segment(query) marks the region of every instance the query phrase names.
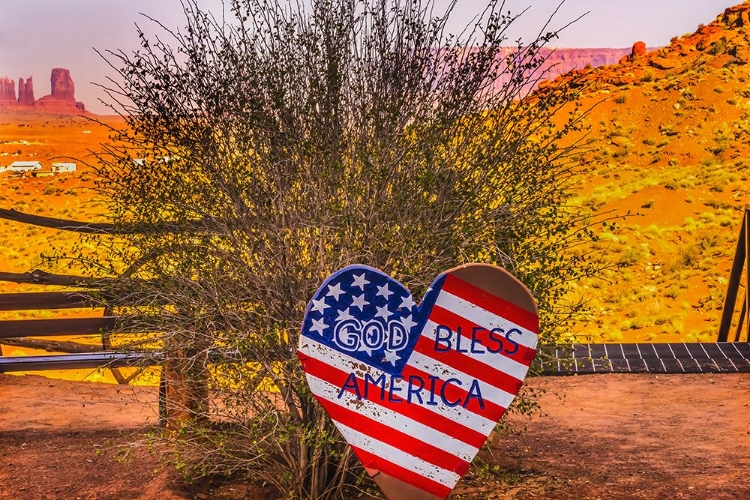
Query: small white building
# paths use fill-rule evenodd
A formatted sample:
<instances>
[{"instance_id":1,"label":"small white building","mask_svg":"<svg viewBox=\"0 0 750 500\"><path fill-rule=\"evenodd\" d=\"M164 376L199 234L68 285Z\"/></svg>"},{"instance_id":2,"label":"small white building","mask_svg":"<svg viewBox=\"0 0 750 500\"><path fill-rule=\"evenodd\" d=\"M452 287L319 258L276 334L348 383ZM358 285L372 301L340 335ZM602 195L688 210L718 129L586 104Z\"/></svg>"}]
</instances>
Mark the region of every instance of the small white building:
<instances>
[{"instance_id":1,"label":"small white building","mask_svg":"<svg viewBox=\"0 0 750 500\"><path fill-rule=\"evenodd\" d=\"M7 169L7 167L3 165L0 165L0 173L4 173Z\"/></svg>"},{"instance_id":2,"label":"small white building","mask_svg":"<svg viewBox=\"0 0 750 500\"><path fill-rule=\"evenodd\" d=\"M76 163L55 162L51 166L51 171L54 173L61 173L74 172L78 169Z\"/></svg>"},{"instance_id":3,"label":"small white building","mask_svg":"<svg viewBox=\"0 0 750 500\"><path fill-rule=\"evenodd\" d=\"M14 161L7 169L8 171L13 172L29 172L43 169L40 161Z\"/></svg>"}]
</instances>

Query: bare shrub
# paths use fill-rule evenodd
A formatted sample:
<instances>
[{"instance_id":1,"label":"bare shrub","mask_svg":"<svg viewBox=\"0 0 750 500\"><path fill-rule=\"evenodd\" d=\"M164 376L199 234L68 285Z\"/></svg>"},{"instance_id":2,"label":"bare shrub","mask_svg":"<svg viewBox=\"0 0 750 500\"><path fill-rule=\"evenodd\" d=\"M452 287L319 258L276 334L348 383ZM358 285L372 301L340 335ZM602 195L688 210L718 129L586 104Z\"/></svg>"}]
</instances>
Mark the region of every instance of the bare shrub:
<instances>
[{"instance_id":1,"label":"bare shrub","mask_svg":"<svg viewBox=\"0 0 750 500\"><path fill-rule=\"evenodd\" d=\"M317 0L306 10L302 3L255 0L232 0L226 20L201 11L194 0L183 0L187 26L150 38L139 30L141 49L136 53L109 52L104 55L119 75L107 88L114 110L121 112L128 127L113 131L114 142L100 157L98 190L107 198L113 219L141 231L101 245L99 269L119 276L108 292L127 301L120 328L131 332L159 331L166 358L173 432L167 435L190 476L241 473L272 485L285 495L308 498L340 497L345 489L361 484L362 468L309 391L295 352L305 306L324 277L350 263L366 263L393 275L420 297L437 274L462 262L494 262L506 267L531 288L542 310L543 340L549 342L580 305L564 302L568 282L596 272L600 261L568 250L592 237L589 218L565 203L577 175L576 144L560 140L580 126L582 112L570 104L583 87L581 81L566 79L528 97L531 85L544 78L542 47L557 34L544 31L529 44L505 50L507 28L516 20L493 1L475 25L456 38L445 33L446 16L435 17L432 2ZM531 399L519 398L519 407L529 412Z\"/></svg>"}]
</instances>

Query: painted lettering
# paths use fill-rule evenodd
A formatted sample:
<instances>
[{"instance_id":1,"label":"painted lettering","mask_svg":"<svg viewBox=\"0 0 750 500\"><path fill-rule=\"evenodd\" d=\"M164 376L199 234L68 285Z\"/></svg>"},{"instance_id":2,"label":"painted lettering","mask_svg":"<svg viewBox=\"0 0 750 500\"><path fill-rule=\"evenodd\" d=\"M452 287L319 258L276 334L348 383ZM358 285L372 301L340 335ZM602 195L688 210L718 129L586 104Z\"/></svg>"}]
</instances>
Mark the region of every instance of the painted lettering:
<instances>
[{"instance_id":1,"label":"painted lettering","mask_svg":"<svg viewBox=\"0 0 750 500\"><path fill-rule=\"evenodd\" d=\"M521 331L515 328L513 328L507 332L505 337L509 344L513 346L513 350L508 350L506 347L505 353L511 355L516 353L519 349L519 343L510 338L512 334L522 335Z\"/></svg>"},{"instance_id":2,"label":"painted lettering","mask_svg":"<svg viewBox=\"0 0 750 500\"><path fill-rule=\"evenodd\" d=\"M508 355L512 355L518 352L520 348L519 342L510 337L514 335L519 336L524 335L519 328L513 328L506 332L503 328L494 328L488 331L485 327L477 326L472 327L470 338L463 339L461 333L463 327L457 326L455 332L449 327L445 325L437 325L435 332L434 352L448 352L454 348L456 352L475 355L504 353ZM455 345L453 341L454 333L456 336Z\"/></svg>"},{"instance_id":3,"label":"painted lettering","mask_svg":"<svg viewBox=\"0 0 750 500\"><path fill-rule=\"evenodd\" d=\"M355 320L348 320L338 323L334 332L334 340L339 347L345 351L354 352L358 350L360 345L359 330L359 322Z\"/></svg>"},{"instance_id":4,"label":"painted lettering","mask_svg":"<svg viewBox=\"0 0 750 500\"><path fill-rule=\"evenodd\" d=\"M477 326L472 328L471 339L471 345L470 352L473 354L484 354L486 351L483 349L475 349L475 345L478 344L483 347L481 340L477 338L477 333L481 331L486 331L486 329L482 327Z\"/></svg>"},{"instance_id":5,"label":"painted lettering","mask_svg":"<svg viewBox=\"0 0 750 500\"><path fill-rule=\"evenodd\" d=\"M453 332L449 327L442 325L438 325L435 331L435 343L434 352L448 352L451 348L451 339ZM442 344L443 341L447 341L447 345Z\"/></svg>"},{"instance_id":6,"label":"painted lettering","mask_svg":"<svg viewBox=\"0 0 750 500\"><path fill-rule=\"evenodd\" d=\"M500 328L493 328L488 335L490 341L494 342L499 346L496 348L492 348L487 345L487 351L494 354L502 352L504 345L502 340L503 338L504 330Z\"/></svg>"},{"instance_id":7,"label":"painted lettering","mask_svg":"<svg viewBox=\"0 0 750 500\"><path fill-rule=\"evenodd\" d=\"M346 392L350 392L356 396L357 400L385 401L387 396L387 401L391 403L403 403L436 406L442 404L448 407L461 406L466 409L474 400L480 409L484 410L485 406L478 379L472 380L465 399L451 390L452 386L458 389L464 385L460 379L450 378L441 383L440 377L434 376L428 376L429 383L418 375L410 375L407 380L399 376L391 376L387 382L387 375L382 373L376 377L368 373L364 374L364 389L360 390L360 384L355 373L350 373L336 398L341 399ZM426 389L430 393L423 398L423 393ZM405 391L406 397L401 396Z\"/></svg>"},{"instance_id":8,"label":"painted lettering","mask_svg":"<svg viewBox=\"0 0 750 500\"><path fill-rule=\"evenodd\" d=\"M476 398L480 409L483 410L485 406L483 400L478 380L474 379L469 389L468 394L463 404L463 408L467 408L469 402Z\"/></svg>"},{"instance_id":9,"label":"painted lettering","mask_svg":"<svg viewBox=\"0 0 750 500\"><path fill-rule=\"evenodd\" d=\"M424 380L420 377L414 375L410 375L408 381L407 403L411 404L412 400L412 394L419 400L419 404L423 404L421 393L425 386Z\"/></svg>"},{"instance_id":10,"label":"painted lettering","mask_svg":"<svg viewBox=\"0 0 750 500\"><path fill-rule=\"evenodd\" d=\"M381 401L385 399L386 383L386 374L381 374L376 380L368 373L366 373L364 379L364 399L368 400L369 390L369 386L373 385L380 388L380 399Z\"/></svg>"},{"instance_id":11,"label":"painted lettering","mask_svg":"<svg viewBox=\"0 0 750 500\"><path fill-rule=\"evenodd\" d=\"M383 345L384 335L383 327L379 321L371 321L365 325L362 337L362 343L369 349L378 349Z\"/></svg>"},{"instance_id":12,"label":"painted lettering","mask_svg":"<svg viewBox=\"0 0 750 500\"><path fill-rule=\"evenodd\" d=\"M462 353L466 353L469 351L465 348L463 349L461 348L462 330L461 326L457 326L456 337L456 351Z\"/></svg>"},{"instance_id":13,"label":"painted lettering","mask_svg":"<svg viewBox=\"0 0 750 500\"><path fill-rule=\"evenodd\" d=\"M403 349L407 345L409 338L408 333L401 323L395 322L390 322L389 324L388 349L392 351Z\"/></svg>"},{"instance_id":14,"label":"painted lettering","mask_svg":"<svg viewBox=\"0 0 750 500\"><path fill-rule=\"evenodd\" d=\"M388 393L388 402L400 403L404 400L400 397L394 398L394 393L401 392L402 388L397 386L397 381L401 380L401 377L391 377L389 390Z\"/></svg>"},{"instance_id":15,"label":"painted lettering","mask_svg":"<svg viewBox=\"0 0 750 500\"><path fill-rule=\"evenodd\" d=\"M357 382L357 379L354 373L350 373L345 383L342 387L338 395L338 399L341 399L342 395L349 389L353 389L353 390L357 397L357 401L362 399Z\"/></svg>"},{"instance_id":16,"label":"painted lettering","mask_svg":"<svg viewBox=\"0 0 750 500\"><path fill-rule=\"evenodd\" d=\"M363 351L370 355L375 351L385 348L391 351L397 351L403 349L409 343L409 333L401 323L396 321L383 322L375 318L364 324L354 318L338 322L334 330L333 341L342 351L353 352ZM448 328L449 337L451 332Z\"/></svg>"},{"instance_id":17,"label":"painted lettering","mask_svg":"<svg viewBox=\"0 0 750 500\"><path fill-rule=\"evenodd\" d=\"M450 384L453 382L457 385L461 386L462 384L460 380L453 378L451 378L444 382L441 388L440 392L440 396L443 402L446 406L453 407L457 406L461 404L461 400L460 398L455 401L451 401L447 399L447 397L445 393Z\"/></svg>"},{"instance_id":18,"label":"painted lettering","mask_svg":"<svg viewBox=\"0 0 750 500\"><path fill-rule=\"evenodd\" d=\"M430 381L430 389L429 387L430 398L428 402L426 404L428 405L435 406L438 404L435 399L435 389L436 381L439 380L439 377L433 376L431 375L428 377Z\"/></svg>"}]
</instances>

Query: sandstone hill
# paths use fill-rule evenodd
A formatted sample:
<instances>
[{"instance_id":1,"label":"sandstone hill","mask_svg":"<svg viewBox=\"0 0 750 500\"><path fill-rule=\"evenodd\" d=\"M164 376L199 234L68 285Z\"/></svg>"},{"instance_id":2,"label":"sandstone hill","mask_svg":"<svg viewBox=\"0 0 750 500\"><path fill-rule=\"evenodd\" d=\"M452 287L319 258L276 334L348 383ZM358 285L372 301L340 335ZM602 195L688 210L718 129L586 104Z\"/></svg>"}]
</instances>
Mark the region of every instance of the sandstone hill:
<instances>
[{"instance_id":1,"label":"sandstone hill","mask_svg":"<svg viewBox=\"0 0 750 500\"><path fill-rule=\"evenodd\" d=\"M71 114L81 114L86 113L85 104L75 101L75 86L68 69L60 68L54 68L51 72L50 83L51 93L37 100L34 95L33 77L18 79L18 97L16 97L15 82L7 77L0 78L0 109L6 112L19 111L30 111L44 113Z\"/></svg>"},{"instance_id":2,"label":"sandstone hill","mask_svg":"<svg viewBox=\"0 0 750 500\"><path fill-rule=\"evenodd\" d=\"M730 268L744 207L750 200L750 158L750 3L746 2L723 12L711 24L699 26L696 32L673 38L669 46L647 53L641 43L635 46L632 54L619 64L584 71L588 82L583 99L584 107L592 108L587 118L589 149L580 159L586 175L574 202L584 210L631 216L620 221L618 230L604 233L594 250L607 252L614 265L606 281L581 282L578 289L590 300L591 318L577 333L592 340L669 341L715 340Z\"/></svg>"}]
</instances>

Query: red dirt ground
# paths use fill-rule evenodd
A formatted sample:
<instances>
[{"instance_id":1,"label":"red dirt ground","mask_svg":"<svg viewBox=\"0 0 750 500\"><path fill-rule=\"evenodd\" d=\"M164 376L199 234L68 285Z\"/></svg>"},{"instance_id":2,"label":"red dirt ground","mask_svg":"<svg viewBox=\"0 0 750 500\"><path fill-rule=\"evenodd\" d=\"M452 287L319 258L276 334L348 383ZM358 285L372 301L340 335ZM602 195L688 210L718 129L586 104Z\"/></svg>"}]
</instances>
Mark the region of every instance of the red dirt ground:
<instances>
[{"instance_id":1,"label":"red dirt ground","mask_svg":"<svg viewBox=\"0 0 750 500\"><path fill-rule=\"evenodd\" d=\"M459 484L451 499L750 499L750 375L613 375L534 378L527 384L549 391L540 400L546 415L529 420L518 417L510 418L513 427L527 429L507 436L493 436L488 458L499 465L499 474L484 477L473 472ZM46 379L41 377L0 375L0 500L79 499L148 500L265 498L248 485L233 483L217 486L185 486L177 473L161 463L149 444L148 433L155 430L155 389Z\"/></svg>"}]
</instances>

